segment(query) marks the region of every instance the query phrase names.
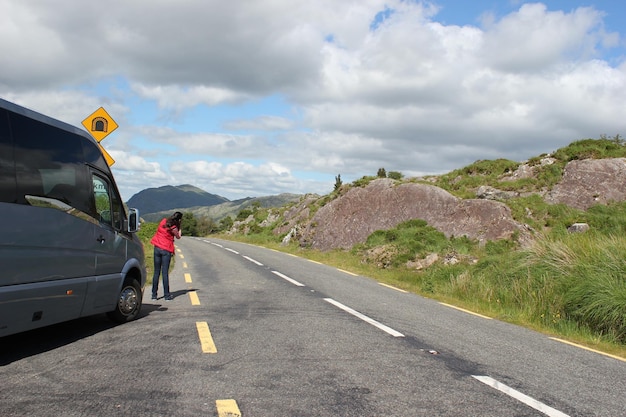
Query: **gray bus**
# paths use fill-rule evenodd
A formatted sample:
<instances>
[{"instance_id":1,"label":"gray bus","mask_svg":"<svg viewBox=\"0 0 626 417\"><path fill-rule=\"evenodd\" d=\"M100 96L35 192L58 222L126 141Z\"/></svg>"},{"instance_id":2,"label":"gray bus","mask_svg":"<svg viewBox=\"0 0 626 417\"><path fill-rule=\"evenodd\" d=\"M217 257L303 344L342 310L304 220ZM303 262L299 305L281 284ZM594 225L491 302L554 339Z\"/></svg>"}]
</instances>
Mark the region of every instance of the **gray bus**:
<instances>
[{"instance_id":1,"label":"gray bus","mask_svg":"<svg viewBox=\"0 0 626 417\"><path fill-rule=\"evenodd\" d=\"M135 319L140 312L146 276L142 243L135 234L139 226L139 213L133 209L126 211L112 174L96 141L86 131L0 99L0 230L0 337L85 316L106 313L114 321L125 322Z\"/></svg>"}]
</instances>

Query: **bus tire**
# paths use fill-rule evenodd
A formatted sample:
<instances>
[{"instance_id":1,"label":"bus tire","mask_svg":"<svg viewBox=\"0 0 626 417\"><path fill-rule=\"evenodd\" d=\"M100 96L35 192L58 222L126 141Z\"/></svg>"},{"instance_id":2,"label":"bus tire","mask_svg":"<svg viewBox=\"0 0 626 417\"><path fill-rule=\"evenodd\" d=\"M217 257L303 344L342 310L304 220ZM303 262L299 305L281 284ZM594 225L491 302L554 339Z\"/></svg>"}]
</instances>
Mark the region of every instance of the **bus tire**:
<instances>
[{"instance_id":1,"label":"bus tire","mask_svg":"<svg viewBox=\"0 0 626 417\"><path fill-rule=\"evenodd\" d=\"M118 296L115 309L106 315L113 321L119 323L124 323L136 319L140 311L142 303L142 291L139 282L133 278L129 278L125 282Z\"/></svg>"}]
</instances>

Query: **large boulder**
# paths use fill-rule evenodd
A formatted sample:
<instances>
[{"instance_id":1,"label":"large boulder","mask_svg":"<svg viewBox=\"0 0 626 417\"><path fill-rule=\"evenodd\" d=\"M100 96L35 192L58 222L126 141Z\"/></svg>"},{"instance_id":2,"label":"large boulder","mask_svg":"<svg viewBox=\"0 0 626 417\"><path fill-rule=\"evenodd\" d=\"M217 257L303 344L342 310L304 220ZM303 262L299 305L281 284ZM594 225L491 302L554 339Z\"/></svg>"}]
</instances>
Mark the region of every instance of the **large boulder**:
<instances>
[{"instance_id":1,"label":"large boulder","mask_svg":"<svg viewBox=\"0 0 626 417\"><path fill-rule=\"evenodd\" d=\"M367 186L351 188L346 194L321 207L301 232L300 240L301 244L324 250L339 248L349 248L357 243L364 242L369 235L377 230L390 229L405 221L412 219L422 219L449 237L454 236L464 236L481 241L494 240L508 238L517 232L521 241L526 241L530 238L528 230L522 225L513 220L509 208L501 202L474 199L468 200L459 199L441 188L427 184L409 183L397 184L393 179L379 179L371 181Z\"/></svg>"},{"instance_id":2,"label":"large boulder","mask_svg":"<svg viewBox=\"0 0 626 417\"><path fill-rule=\"evenodd\" d=\"M596 204L606 204L613 201L626 201L626 158L610 158L608 159L588 159L571 161L565 167L562 180L546 195L545 200L550 203L561 203L578 209L585 210Z\"/></svg>"}]
</instances>

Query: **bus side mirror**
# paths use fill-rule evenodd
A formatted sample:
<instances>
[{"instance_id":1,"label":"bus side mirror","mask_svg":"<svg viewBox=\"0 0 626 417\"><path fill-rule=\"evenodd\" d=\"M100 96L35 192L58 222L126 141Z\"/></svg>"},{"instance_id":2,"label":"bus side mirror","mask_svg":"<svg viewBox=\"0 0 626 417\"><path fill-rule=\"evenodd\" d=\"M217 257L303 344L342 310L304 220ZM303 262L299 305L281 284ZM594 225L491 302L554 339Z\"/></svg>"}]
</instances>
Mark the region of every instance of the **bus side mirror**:
<instances>
[{"instance_id":1,"label":"bus side mirror","mask_svg":"<svg viewBox=\"0 0 626 417\"><path fill-rule=\"evenodd\" d=\"M133 233L138 231L140 226L140 219L138 210L134 208L130 208L129 210L128 219L128 232Z\"/></svg>"}]
</instances>

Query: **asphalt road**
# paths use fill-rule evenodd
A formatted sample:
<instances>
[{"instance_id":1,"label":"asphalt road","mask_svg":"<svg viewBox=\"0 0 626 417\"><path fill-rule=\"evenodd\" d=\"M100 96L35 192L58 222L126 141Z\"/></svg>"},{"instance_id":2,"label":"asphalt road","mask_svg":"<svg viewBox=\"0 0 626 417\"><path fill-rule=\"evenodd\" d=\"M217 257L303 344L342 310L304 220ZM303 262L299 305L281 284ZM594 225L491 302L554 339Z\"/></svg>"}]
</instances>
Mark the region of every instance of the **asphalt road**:
<instances>
[{"instance_id":1,"label":"asphalt road","mask_svg":"<svg viewBox=\"0 0 626 417\"><path fill-rule=\"evenodd\" d=\"M0 339L0 416L270 416L274 417L319 416L626 416L626 361L561 342L533 331L483 317L382 285L372 280L278 252L233 242L185 237L177 242L177 260L170 278L174 301L151 301L147 290L140 319L118 327L99 315Z\"/></svg>"}]
</instances>

